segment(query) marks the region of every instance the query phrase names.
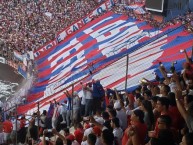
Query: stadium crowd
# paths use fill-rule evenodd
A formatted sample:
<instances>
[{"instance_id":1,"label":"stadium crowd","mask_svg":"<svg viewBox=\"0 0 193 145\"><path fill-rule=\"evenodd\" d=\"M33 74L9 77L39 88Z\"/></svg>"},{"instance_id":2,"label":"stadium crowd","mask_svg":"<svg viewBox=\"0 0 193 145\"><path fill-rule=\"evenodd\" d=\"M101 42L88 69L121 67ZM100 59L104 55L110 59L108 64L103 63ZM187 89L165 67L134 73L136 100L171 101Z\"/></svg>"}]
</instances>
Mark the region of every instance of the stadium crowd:
<instances>
[{"instance_id":1,"label":"stadium crowd","mask_svg":"<svg viewBox=\"0 0 193 145\"><path fill-rule=\"evenodd\" d=\"M35 50L41 46L43 46L47 42L54 39L56 35L56 33L62 30L71 24L75 22L89 13L95 8L96 8L98 4L95 0L91 1L61 0L48 1L34 0L3 0L0 4L0 10L1 16L0 30L1 45L3 45L4 55L7 56L7 52L11 51L16 50L22 54L23 54L28 50Z\"/></svg>"},{"instance_id":2,"label":"stadium crowd","mask_svg":"<svg viewBox=\"0 0 193 145\"><path fill-rule=\"evenodd\" d=\"M155 81L151 82L144 78L141 79L141 84L132 92L123 92L115 89L103 88L99 80L94 80L85 84L79 82L82 87L82 93L63 91L66 98L63 102L52 101L48 110L44 110L43 112L35 112L29 121L27 119L27 114L21 116L16 119L11 117L17 115L14 111L10 112L5 121L1 123L0 144L14 144L16 141L21 144L38 144L45 145L49 144L62 145L66 144L69 145L150 145L193 145L193 72L192 55L190 59L188 56L186 50L183 50L186 60L183 65L184 69L182 72L175 72L175 65L171 66L170 70L167 70L160 61L159 69L162 75L163 79L156 78Z\"/></svg>"}]
</instances>

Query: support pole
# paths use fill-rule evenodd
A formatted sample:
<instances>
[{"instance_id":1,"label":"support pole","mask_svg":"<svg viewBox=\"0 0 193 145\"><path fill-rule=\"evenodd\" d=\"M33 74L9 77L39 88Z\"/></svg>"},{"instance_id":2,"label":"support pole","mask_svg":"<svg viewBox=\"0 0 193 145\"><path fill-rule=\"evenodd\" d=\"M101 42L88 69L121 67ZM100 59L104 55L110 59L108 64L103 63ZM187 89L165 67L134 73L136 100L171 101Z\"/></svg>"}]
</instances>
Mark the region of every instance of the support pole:
<instances>
[{"instance_id":1,"label":"support pole","mask_svg":"<svg viewBox=\"0 0 193 145\"><path fill-rule=\"evenodd\" d=\"M17 132L18 134L17 130L18 126L17 127L18 118L17 107L17 103L15 107L16 112L15 116L16 122L16 135L15 144L17 145Z\"/></svg>"},{"instance_id":2,"label":"support pole","mask_svg":"<svg viewBox=\"0 0 193 145\"><path fill-rule=\"evenodd\" d=\"M37 106L38 110L37 115L38 127L38 138L39 136L39 130L40 122L39 124L40 116L40 110L39 112L40 108L39 106L40 106L38 101Z\"/></svg>"},{"instance_id":3,"label":"support pole","mask_svg":"<svg viewBox=\"0 0 193 145\"><path fill-rule=\"evenodd\" d=\"M126 56L126 70L125 83L125 92L127 89L127 84L128 76L128 72L129 58L129 52ZM126 44L126 47L128 51L128 44Z\"/></svg>"},{"instance_id":4,"label":"support pole","mask_svg":"<svg viewBox=\"0 0 193 145\"><path fill-rule=\"evenodd\" d=\"M74 84L72 84L72 94L71 98L72 96L71 100L72 110L72 125L74 125L74 120L73 117L74 119L73 111L74 113L73 109L73 105L74 93Z\"/></svg>"}]
</instances>

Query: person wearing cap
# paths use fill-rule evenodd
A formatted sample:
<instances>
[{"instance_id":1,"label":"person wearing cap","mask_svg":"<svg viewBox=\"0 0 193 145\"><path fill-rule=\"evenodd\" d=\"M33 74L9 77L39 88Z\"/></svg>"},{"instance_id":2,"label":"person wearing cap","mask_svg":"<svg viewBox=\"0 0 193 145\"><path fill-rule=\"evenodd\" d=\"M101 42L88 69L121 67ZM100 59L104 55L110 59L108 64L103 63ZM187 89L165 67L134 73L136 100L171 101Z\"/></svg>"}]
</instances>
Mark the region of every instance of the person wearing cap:
<instances>
[{"instance_id":1,"label":"person wearing cap","mask_svg":"<svg viewBox=\"0 0 193 145\"><path fill-rule=\"evenodd\" d=\"M97 138L96 141L95 145L101 145L102 144L102 140L101 135L102 132L100 128L101 127L95 126L93 128L93 134L95 134Z\"/></svg>"},{"instance_id":2,"label":"person wearing cap","mask_svg":"<svg viewBox=\"0 0 193 145\"><path fill-rule=\"evenodd\" d=\"M83 138L84 132L84 130L82 125L80 122L78 124L77 122L74 126L75 129L74 134L75 138L80 145L81 143Z\"/></svg>"},{"instance_id":3,"label":"person wearing cap","mask_svg":"<svg viewBox=\"0 0 193 145\"><path fill-rule=\"evenodd\" d=\"M127 115L123 104L121 99L120 98L120 97L117 91L115 90L116 95L117 99L114 104L114 108L115 108L117 113L116 117L120 119L118 120L121 120L121 127L124 131L127 127Z\"/></svg>"}]
</instances>

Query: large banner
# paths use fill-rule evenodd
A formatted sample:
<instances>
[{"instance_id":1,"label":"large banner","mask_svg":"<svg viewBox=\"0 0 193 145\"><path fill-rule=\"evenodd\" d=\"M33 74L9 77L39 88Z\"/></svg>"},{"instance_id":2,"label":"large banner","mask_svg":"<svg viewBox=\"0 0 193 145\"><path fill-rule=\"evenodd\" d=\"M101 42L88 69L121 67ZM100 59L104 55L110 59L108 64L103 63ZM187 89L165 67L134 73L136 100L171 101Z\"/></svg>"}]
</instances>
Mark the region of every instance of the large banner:
<instances>
[{"instance_id":1,"label":"large banner","mask_svg":"<svg viewBox=\"0 0 193 145\"><path fill-rule=\"evenodd\" d=\"M4 57L0 57L0 63L4 63L5 65L6 61Z\"/></svg>"},{"instance_id":2,"label":"large banner","mask_svg":"<svg viewBox=\"0 0 193 145\"><path fill-rule=\"evenodd\" d=\"M150 27L148 23L123 15L107 12L106 14L92 21L78 30L77 30L76 35L71 35L59 44L42 58L37 60L38 70L38 81L31 90L28 99L28 104L18 108L19 113L26 112L26 110L33 112L33 110L37 109L37 102L40 102L40 109L47 109L49 102L55 99L59 101L63 100L66 97L63 92L66 89L70 90L71 83L74 83L74 90L79 92L80 97L81 95L81 87L78 80L82 80L84 84L94 79L99 79L104 87L115 88L119 90L124 89L125 85L126 58L125 55L129 53L128 78L127 86L129 90L135 87L139 84L139 80L144 77L150 80L154 79L156 74L160 73L158 69L160 60L165 65L168 70L171 66L171 62L177 61L178 65L176 67L177 72L182 69L182 64L185 60L184 54L180 53L180 49L186 49L189 55L191 52L192 43L193 39L193 35L186 32L181 24L167 26L166 28L160 30Z\"/></svg>"},{"instance_id":3,"label":"large banner","mask_svg":"<svg viewBox=\"0 0 193 145\"><path fill-rule=\"evenodd\" d=\"M31 95L27 98L29 102L39 99L39 101L58 93L68 86L73 82L76 82L90 75L92 71L94 72L98 71L106 66L110 64L114 61L125 55L125 53L130 53L149 42L154 36L163 35L177 28L181 24L167 27L166 29L161 30L155 29L151 27L145 22L134 19L127 16L112 13L109 12L97 19L91 22L84 27L77 31L76 35L70 37L64 41L60 44L43 58L37 61L38 69L38 81L34 87L31 91ZM180 32L184 31L180 28Z\"/></svg>"},{"instance_id":4,"label":"large banner","mask_svg":"<svg viewBox=\"0 0 193 145\"><path fill-rule=\"evenodd\" d=\"M93 20L94 18L95 17L99 15L103 14L109 10L111 9L112 5L114 5L113 1L111 0L109 0L107 1L99 6L99 7L92 12L88 15L82 19L72 25L68 27L62 31L57 35L56 39L50 42L41 48L34 52L34 55L36 59L39 59L43 57L45 55L41 55L45 52L43 51L47 51L47 50L52 48L57 45L57 44L63 40L68 36L74 32L78 30L88 23L89 22Z\"/></svg>"}]
</instances>

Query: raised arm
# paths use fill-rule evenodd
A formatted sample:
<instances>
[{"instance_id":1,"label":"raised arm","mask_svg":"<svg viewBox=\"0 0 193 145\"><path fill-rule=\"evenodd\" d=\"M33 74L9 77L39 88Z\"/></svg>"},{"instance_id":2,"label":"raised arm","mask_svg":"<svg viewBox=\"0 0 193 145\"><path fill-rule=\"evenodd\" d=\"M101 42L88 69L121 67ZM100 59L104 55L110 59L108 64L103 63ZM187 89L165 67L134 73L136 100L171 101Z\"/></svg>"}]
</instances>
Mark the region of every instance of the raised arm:
<instances>
[{"instance_id":1,"label":"raised arm","mask_svg":"<svg viewBox=\"0 0 193 145\"><path fill-rule=\"evenodd\" d=\"M185 49L184 51L186 62L191 63L187 53Z\"/></svg>"},{"instance_id":2,"label":"raised arm","mask_svg":"<svg viewBox=\"0 0 193 145\"><path fill-rule=\"evenodd\" d=\"M188 114L186 110L185 109L185 108L182 104L180 100L180 98L182 95L182 91L177 89L176 88L175 95L177 107L180 113L186 122Z\"/></svg>"},{"instance_id":3,"label":"raised arm","mask_svg":"<svg viewBox=\"0 0 193 145\"><path fill-rule=\"evenodd\" d=\"M121 100L121 99L116 89L114 89L116 98L117 100Z\"/></svg>"},{"instance_id":4,"label":"raised arm","mask_svg":"<svg viewBox=\"0 0 193 145\"><path fill-rule=\"evenodd\" d=\"M167 76L166 70L165 69L163 65L162 67L162 63L159 67L159 69L162 75L165 79L168 85L170 82L170 80Z\"/></svg>"}]
</instances>

